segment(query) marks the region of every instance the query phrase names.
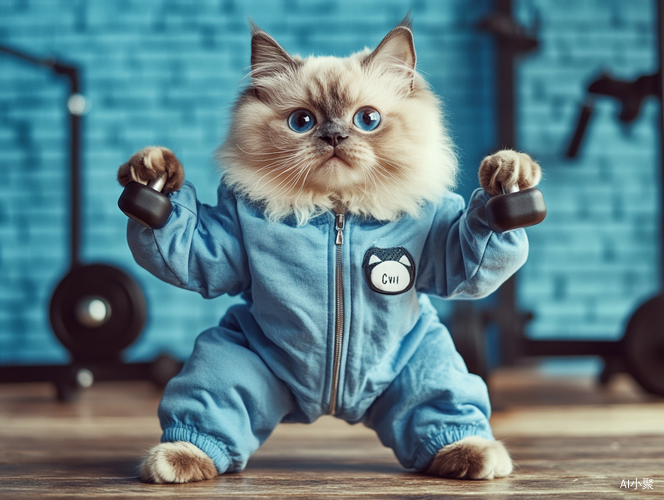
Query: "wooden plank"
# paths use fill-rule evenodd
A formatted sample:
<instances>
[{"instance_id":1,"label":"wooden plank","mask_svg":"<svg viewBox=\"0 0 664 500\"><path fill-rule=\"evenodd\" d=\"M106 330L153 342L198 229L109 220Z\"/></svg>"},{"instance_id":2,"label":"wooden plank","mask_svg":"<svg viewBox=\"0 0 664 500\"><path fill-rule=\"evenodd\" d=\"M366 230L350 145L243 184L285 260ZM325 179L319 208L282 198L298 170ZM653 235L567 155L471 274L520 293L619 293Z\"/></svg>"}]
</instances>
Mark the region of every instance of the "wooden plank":
<instances>
[{"instance_id":1,"label":"wooden plank","mask_svg":"<svg viewBox=\"0 0 664 500\"><path fill-rule=\"evenodd\" d=\"M382 446L373 432L361 425L352 426L327 416L310 425L287 424L279 426L242 473L225 475L211 481L186 485L142 485L136 475L137 458L158 441L160 432L156 415L159 394L147 383L101 383L84 393L77 404L61 404L54 401L52 388L46 385L0 386L0 496L1 500L44 498L380 498L529 498L546 499L595 498L610 499L634 498L637 491L620 488L621 481L648 478L654 481L652 491L639 488L637 497L664 498L664 433L658 426L664 411L661 399L618 393L616 400L629 400L629 405L614 405L606 394L600 398L592 395L596 390L593 386L573 390L567 404L563 404L569 380L556 387L556 380L531 378L525 371L510 384L511 373L494 382L503 385L502 397L506 410L495 412L492 422L497 436L504 438L518 466L512 477L487 482L443 480L403 470L389 449ZM529 407L524 394L537 393L545 383L555 398L547 405L543 394ZM585 391L592 404L575 405L576 399Z\"/></svg>"},{"instance_id":2,"label":"wooden plank","mask_svg":"<svg viewBox=\"0 0 664 500\"><path fill-rule=\"evenodd\" d=\"M495 434L501 436L616 436L633 436L664 435L664 403L653 403L649 405L642 404L638 405L570 406L542 407L528 408L518 407L494 413L491 422Z\"/></svg>"}]
</instances>

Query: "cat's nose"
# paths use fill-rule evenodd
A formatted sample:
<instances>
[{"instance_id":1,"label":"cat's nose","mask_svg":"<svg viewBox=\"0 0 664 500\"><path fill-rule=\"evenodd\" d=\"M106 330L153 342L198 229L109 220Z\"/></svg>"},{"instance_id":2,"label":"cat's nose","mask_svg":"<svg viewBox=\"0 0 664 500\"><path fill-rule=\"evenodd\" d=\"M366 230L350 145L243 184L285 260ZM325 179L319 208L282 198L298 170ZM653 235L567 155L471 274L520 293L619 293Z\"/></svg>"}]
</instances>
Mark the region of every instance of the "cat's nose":
<instances>
[{"instance_id":1,"label":"cat's nose","mask_svg":"<svg viewBox=\"0 0 664 500\"><path fill-rule=\"evenodd\" d=\"M327 134L322 136L321 138L326 142L332 146L335 147L342 141L346 139L349 136L345 136L339 133L329 133Z\"/></svg>"}]
</instances>

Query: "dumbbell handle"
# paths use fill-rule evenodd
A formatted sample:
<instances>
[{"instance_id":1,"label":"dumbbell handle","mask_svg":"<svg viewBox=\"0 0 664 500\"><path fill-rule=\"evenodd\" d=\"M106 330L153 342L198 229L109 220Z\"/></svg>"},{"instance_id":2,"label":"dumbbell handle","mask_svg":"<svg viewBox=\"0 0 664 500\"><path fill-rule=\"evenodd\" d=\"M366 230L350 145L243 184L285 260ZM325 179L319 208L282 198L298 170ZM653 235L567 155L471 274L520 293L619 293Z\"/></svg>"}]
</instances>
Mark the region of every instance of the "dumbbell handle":
<instances>
[{"instance_id":1,"label":"dumbbell handle","mask_svg":"<svg viewBox=\"0 0 664 500\"><path fill-rule=\"evenodd\" d=\"M518 184L514 184L507 188L506 188L504 184L501 184L501 188L503 195L518 192L520 191Z\"/></svg>"},{"instance_id":2,"label":"dumbbell handle","mask_svg":"<svg viewBox=\"0 0 664 500\"><path fill-rule=\"evenodd\" d=\"M157 178L152 180L147 183L147 187L149 187L154 190L158 192L161 192L167 180L167 175L168 174L164 173Z\"/></svg>"}]
</instances>

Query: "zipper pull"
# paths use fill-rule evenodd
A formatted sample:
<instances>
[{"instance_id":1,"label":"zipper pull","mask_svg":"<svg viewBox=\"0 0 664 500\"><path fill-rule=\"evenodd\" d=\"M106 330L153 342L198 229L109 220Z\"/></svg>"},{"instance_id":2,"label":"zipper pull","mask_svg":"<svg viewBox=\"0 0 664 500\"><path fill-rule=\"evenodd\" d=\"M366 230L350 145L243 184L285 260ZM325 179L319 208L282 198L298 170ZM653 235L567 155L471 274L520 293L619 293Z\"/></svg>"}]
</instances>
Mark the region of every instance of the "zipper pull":
<instances>
[{"instance_id":1,"label":"zipper pull","mask_svg":"<svg viewBox=\"0 0 664 500\"><path fill-rule=\"evenodd\" d=\"M342 213L337 213L335 216L336 221L335 228L337 231L336 240L335 244L339 246L343 244L343 231L345 224L345 215Z\"/></svg>"}]
</instances>

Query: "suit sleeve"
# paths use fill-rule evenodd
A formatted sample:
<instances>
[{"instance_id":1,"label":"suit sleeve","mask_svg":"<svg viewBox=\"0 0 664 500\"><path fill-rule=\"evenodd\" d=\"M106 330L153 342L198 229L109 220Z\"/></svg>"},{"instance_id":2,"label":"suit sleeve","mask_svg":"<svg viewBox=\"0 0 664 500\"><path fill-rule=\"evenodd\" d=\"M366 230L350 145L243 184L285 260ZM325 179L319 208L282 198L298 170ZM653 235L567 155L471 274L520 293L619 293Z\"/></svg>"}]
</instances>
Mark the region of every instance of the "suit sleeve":
<instances>
[{"instance_id":1,"label":"suit sleeve","mask_svg":"<svg viewBox=\"0 0 664 500\"><path fill-rule=\"evenodd\" d=\"M485 213L485 205L490 197L483 189L477 189L471 197L468 208L464 211L464 200L458 195L452 193L443 199L436 211L431 230L423 249L416 286L418 291L450 299L465 299L482 298L492 293L525 263L528 253L528 242L525 230L521 229L505 233L495 233L489 229Z\"/></svg>"},{"instance_id":2,"label":"suit sleeve","mask_svg":"<svg viewBox=\"0 0 664 500\"><path fill-rule=\"evenodd\" d=\"M249 288L250 276L237 211L237 200L222 184L219 189L217 206L202 205L197 199L195 189L190 183L186 182L180 190L169 195L173 206L173 211L165 227L157 230L144 227L129 219L127 234L129 246L137 263L163 281L188 290L196 291L206 298L213 298L225 293L236 295Z\"/></svg>"}]
</instances>

